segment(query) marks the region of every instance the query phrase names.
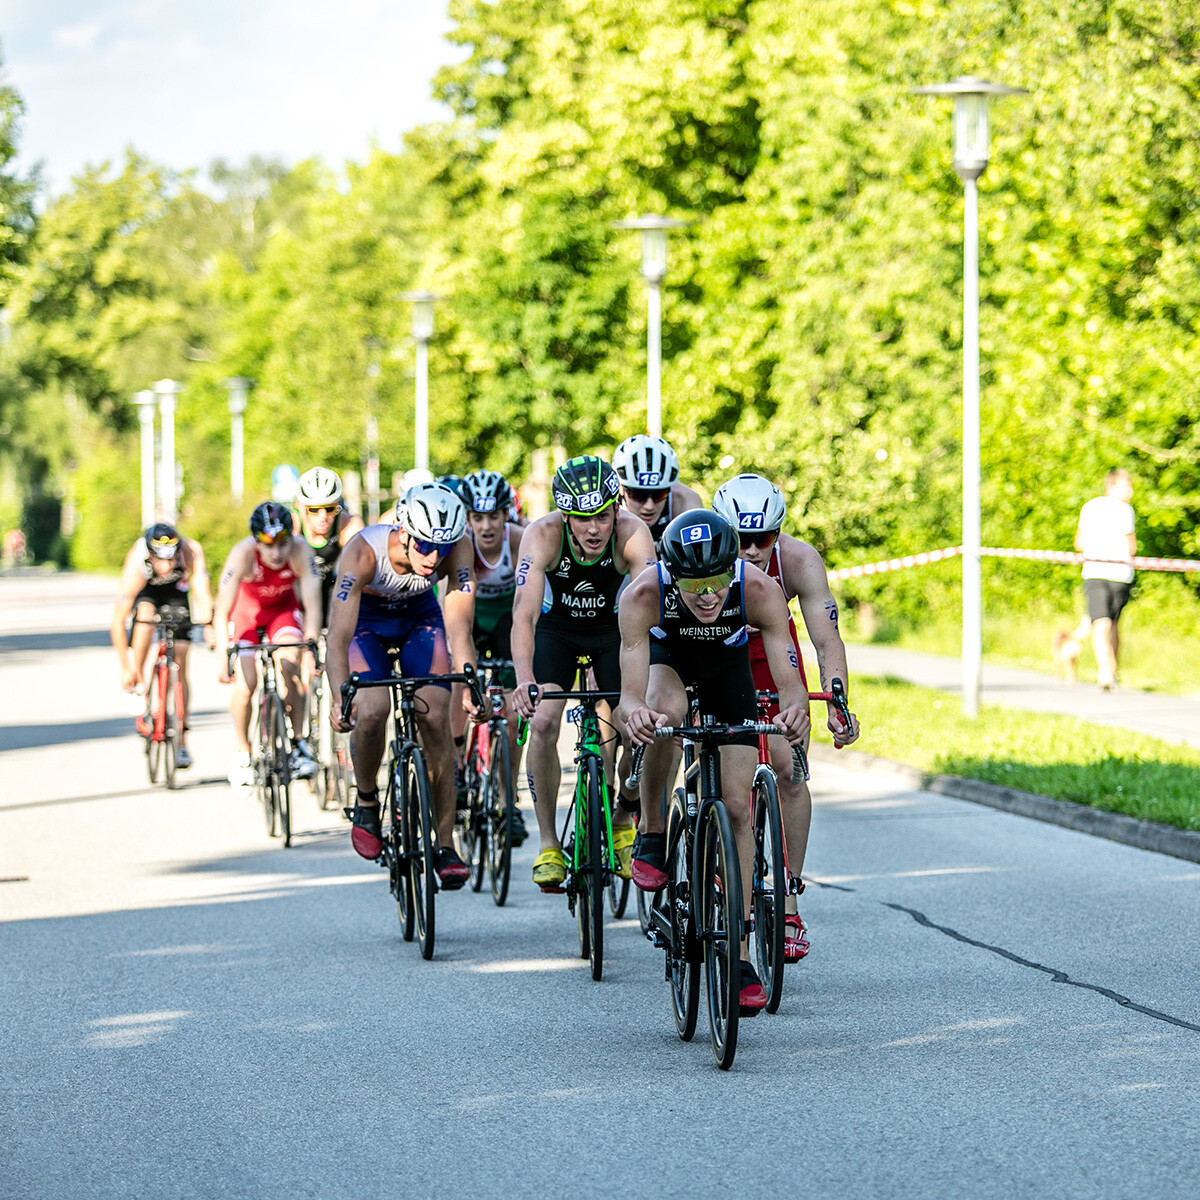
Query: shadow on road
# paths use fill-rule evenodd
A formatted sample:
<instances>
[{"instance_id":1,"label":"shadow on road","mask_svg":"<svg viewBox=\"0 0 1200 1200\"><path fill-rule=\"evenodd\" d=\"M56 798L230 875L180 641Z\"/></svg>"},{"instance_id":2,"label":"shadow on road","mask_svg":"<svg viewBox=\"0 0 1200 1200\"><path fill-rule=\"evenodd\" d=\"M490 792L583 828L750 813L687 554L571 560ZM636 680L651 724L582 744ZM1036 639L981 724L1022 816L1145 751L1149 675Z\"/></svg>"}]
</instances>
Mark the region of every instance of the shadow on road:
<instances>
[{"instance_id":1,"label":"shadow on road","mask_svg":"<svg viewBox=\"0 0 1200 1200\"><path fill-rule=\"evenodd\" d=\"M111 647L109 631L93 629L50 633L42 632L21 633L0 635L0 656L50 652L88 648Z\"/></svg>"}]
</instances>

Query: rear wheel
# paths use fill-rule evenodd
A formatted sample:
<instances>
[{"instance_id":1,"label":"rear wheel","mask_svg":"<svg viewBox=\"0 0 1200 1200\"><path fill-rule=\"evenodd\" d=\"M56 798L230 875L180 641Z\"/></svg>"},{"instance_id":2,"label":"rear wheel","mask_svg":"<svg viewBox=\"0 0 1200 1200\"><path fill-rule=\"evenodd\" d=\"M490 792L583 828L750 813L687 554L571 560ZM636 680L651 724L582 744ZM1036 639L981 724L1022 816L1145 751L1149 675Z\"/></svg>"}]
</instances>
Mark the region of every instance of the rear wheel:
<instances>
[{"instance_id":1,"label":"rear wheel","mask_svg":"<svg viewBox=\"0 0 1200 1200\"><path fill-rule=\"evenodd\" d=\"M671 930L671 945L668 949L668 976L671 990L673 1014L678 1034L683 1041L690 1041L694 1035L698 1016L701 964L700 946L696 938L690 895L688 852L686 832L687 817L684 793L679 788L669 808L666 839L667 854L665 868L668 879L666 890L655 893L654 905L665 904ZM639 890L639 907L646 894Z\"/></svg>"},{"instance_id":2,"label":"rear wheel","mask_svg":"<svg viewBox=\"0 0 1200 1200\"><path fill-rule=\"evenodd\" d=\"M498 721L492 729L489 769L488 804L484 817L490 826L488 840L488 870L494 902L498 906L505 905L511 876L512 828L515 821L516 799L506 721Z\"/></svg>"},{"instance_id":3,"label":"rear wheel","mask_svg":"<svg viewBox=\"0 0 1200 1200\"><path fill-rule=\"evenodd\" d=\"M422 955L427 961L433 957L435 938L435 898L437 887L435 868L435 849L430 786L424 759L419 747L413 747L406 763L407 795L407 830L411 832L413 839L409 846L408 862L416 915L416 929Z\"/></svg>"},{"instance_id":4,"label":"rear wheel","mask_svg":"<svg viewBox=\"0 0 1200 1200\"><path fill-rule=\"evenodd\" d=\"M727 1070L732 1064L736 1051L739 1011L740 975L740 942L743 923L740 874L731 824L723 802L714 800L702 810L698 828L697 885L699 900L700 934L703 941L710 1038L713 1055L719 1067Z\"/></svg>"},{"instance_id":5,"label":"rear wheel","mask_svg":"<svg viewBox=\"0 0 1200 1200\"><path fill-rule=\"evenodd\" d=\"M784 970L784 907L787 894L782 825L775 777L768 767L760 767L755 776L753 788L754 836L754 871L752 885L753 925L753 957L761 980L768 997L767 1012L777 1012L781 1000Z\"/></svg>"}]
</instances>

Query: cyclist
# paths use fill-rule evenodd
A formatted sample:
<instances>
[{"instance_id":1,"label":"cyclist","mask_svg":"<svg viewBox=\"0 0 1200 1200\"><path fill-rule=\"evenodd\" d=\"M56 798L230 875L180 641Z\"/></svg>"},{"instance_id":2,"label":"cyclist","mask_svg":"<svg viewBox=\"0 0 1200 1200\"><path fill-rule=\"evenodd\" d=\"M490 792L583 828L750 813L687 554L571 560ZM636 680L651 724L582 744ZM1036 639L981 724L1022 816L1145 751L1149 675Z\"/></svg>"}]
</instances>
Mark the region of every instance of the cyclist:
<instances>
[{"instance_id":1,"label":"cyclist","mask_svg":"<svg viewBox=\"0 0 1200 1200\"><path fill-rule=\"evenodd\" d=\"M214 643L210 622L213 602L205 557L199 542L181 536L172 525L160 522L151 526L131 547L124 560L110 634L120 662L122 688L128 692L144 691L146 662L153 635L150 623L156 614L176 627L175 652L182 692L179 739L176 751L176 766L184 770L193 764L187 745L189 690L186 667L191 627L189 594L197 596L197 621L207 625L205 633L209 646ZM131 616L137 620L128 636L125 627Z\"/></svg>"},{"instance_id":2,"label":"cyclist","mask_svg":"<svg viewBox=\"0 0 1200 1200\"><path fill-rule=\"evenodd\" d=\"M557 470L551 487L557 510L533 522L523 533L517 571L512 640L517 681L513 702L518 714L533 719L527 751L528 781L539 826L540 850L533 867L534 883L555 890L565 878L566 862L555 826L556 804L561 776L556 744L566 701L553 701L553 692L571 689L579 655L589 655L598 690L618 692L620 643L615 598L626 576L635 577L656 562L651 537L645 523L620 509L618 478L610 465L592 454L570 459ZM637 799L622 798L614 815L614 843L622 876L627 878L634 833L629 819ZM533 686L541 704L531 699L529 687Z\"/></svg>"},{"instance_id":3,"label":"cyclist","mask_svg":"<svg viewBox=\"0 0 1200 1200\"><path fill-rule=\"evenodd\" d=\"M503 476L491 470L481 470L464 476L459 489L467 509L468 530L473 544L476 581L473 640L478 655L511 661L512 608L516 590L514 563L520 548L523 529L510 520L514 491ZM505 690L511 760L516 771L521 749L517 745L518 725L508 712L509 699L516 675L509 668L500 677ZM465 739L465 714L460 707L451 707L456 750L461 754ZM514 807L515 822L511 834L511 845L521 846L528 835L521 812Z\"/></svg>"},{"instance_id":4,"label":"cyclist","mask_svg":"<svg viewBox=\"0 0 1200 1200\"><path fill-rule=\"evenodd\" d=\"M475 580L472 542L465 534L467 516L458 495L435 482L414 486L398 506L398 525L370 525L350 540L341 557L327 640L327 667L331 695L336 698L351 669L370 679L391 676L388 648L398 648L400 675L444 674L476 660L471 640ZM367 689L356 696L349 722L343 721L339 702L332 706L331 723L337 732L352 732L352 756L357 787L357 805L349 810L352 846L360 856L375 860L383 852L377 778L385 748L392 701L386 689ZM417 691L418 730L430 772L439 848L435 866L442 888L452 890L464 885L470 872L452 847L455 816L454 759L450 722L450 684L434 683ZM436 595L437 582L444 577L448 582L444 616Z\"/></svg>"},{"instance_id":5,"label":"cyclist","mask_svg":"<svg viewBox=\"0 0 1200 1200\"><path fill-rule=\"evenodd\" d=\"M642 825L633 853L633 880L641 889L654 891L666 886L663 816L658 801L673 775L674 743L654 740L655 727L684 725L688 719L687 685L695 686L702 712L725 724L758 720L748 644L748 626L752 622L760 632L782 705L774 719L791 743L802 744L810 730L806 693L788 634L788 607L777 584L759 570L739 559L737 531L721 516L708 509L692 509L671 520L663 534L659 565L630 585L623 598L620 617L622 704L631 738L647 745L641 779ZM757 761L757 736L749 733L721 749L722 794L733 826L741 869L744 911L750 912L754 845L749 822L749 797ZM742 937L740 1001L743 1013L752 1014L766 1005L767 997L749 957L748 942Z\"/></svg>"},{"instance_id":6,"label":"cyclist","mask_svg":"<svg viewBox=\"0 0 1200 1200\"><path fill-rule=\"evenodd\" d=\"M719 487L712 505L738 532L740 557L769 575L783 590L786 601L797 600L810 639L816 652L823 691L832 679L840 679L848 691L847 654L839 632L837 604L829 588L826 567L816 548L780 531L787 511L782 491L759 474L741 474ZM772 754L778 777L780 802L790 870L798 882L797 894L803 890L802 871L811 820L811 799L807 783L790 783L790 755L784 739L772 738ZM788 895L785 919L785 961L797 961L809 952L807 929L796 911L796 896ZM749 645L756 690L777 691L759 632L751 630ZM843 728L839 712L831 703L828 707L828 726L838 746L848 745L859 736L857 720L851 713L851 729ZM794 619L789 615L789 634L804 678L804 671Z\"/></svg>"},{"instance_id":7,"label":"cyclist","mask_svg":"<svg viewBox=\"0 0 1200 1200\"><path fill-rule=\"evenodd\" d=\"M338 556L350 538L364 527L362 519L347 510L344 504L342 482L337 473L325 467L314 467L299 477L297 495L299 509L292 531L301 535L311 548L321 578L322 598L322 629L327 627Z\"/></svg>"},{"instance_id":8,"label":"cyclist","mask_svg":"<svg viewBox=\"0 0 1200 1200\"><path fill-rule=\"evenodd\" d=\"M656 551L664 530L674 514L702 506L702 501L694 490L679 482L679 463L676 454L663 438L644 433L627 438L619 444L613 454L612 465L620 483L622 500L627 509L650 526Z\"/></svg>"},{"instance_id":9,"label":"cyclist","mask_svg":"<svg viewBox=\"0 0 1200 1200\"><path fill-rule=\"evenodd\" d=\"M250 535L233 546L221 571L214 617L217 649L220 655L220 683L235 683L230 704L237 747L228 777L234 786L247 787L253 785L249 736L251 708L258 681L254 653L245 651L238 654L236 672L230 672L227 650L230 643L245 648L261 642L296 643L295 648L276 651L285 704L292 730L291 773L298 778L310 778L318 769L302 733L305 727L306 692L301 675L302 656L314 663L312 649L300 647L301 640L316 640L320 632L321 608L320 578L311 549L303 539L293 536L293 516L283 504L268 500L255 508L249 520Z\"/></svg>"}]
</instances>

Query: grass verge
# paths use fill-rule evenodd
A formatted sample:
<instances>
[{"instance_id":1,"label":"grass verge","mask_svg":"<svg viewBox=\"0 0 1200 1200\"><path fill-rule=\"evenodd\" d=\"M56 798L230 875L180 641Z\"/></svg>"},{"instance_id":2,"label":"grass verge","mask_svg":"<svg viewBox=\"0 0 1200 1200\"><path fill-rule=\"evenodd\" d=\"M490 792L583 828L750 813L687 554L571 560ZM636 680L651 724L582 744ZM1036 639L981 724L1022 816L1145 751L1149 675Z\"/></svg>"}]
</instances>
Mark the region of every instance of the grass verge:
<instances>
[{"instance_id":1,"label":"grass verge","mask_svg":"<svg viewBox=\"0 0 1200 1200\"><path fill-rule=\"evenodd\" d=\"M857 749L907 764L929 774L947 774L976 779L1191 830L1200 830L1200 750L1168 743L1149 736L1071 718L984 705L977 719L966 718L954 697L892 678L855 678L853 708L865 724Z\"/></svg>"}]
</instances>

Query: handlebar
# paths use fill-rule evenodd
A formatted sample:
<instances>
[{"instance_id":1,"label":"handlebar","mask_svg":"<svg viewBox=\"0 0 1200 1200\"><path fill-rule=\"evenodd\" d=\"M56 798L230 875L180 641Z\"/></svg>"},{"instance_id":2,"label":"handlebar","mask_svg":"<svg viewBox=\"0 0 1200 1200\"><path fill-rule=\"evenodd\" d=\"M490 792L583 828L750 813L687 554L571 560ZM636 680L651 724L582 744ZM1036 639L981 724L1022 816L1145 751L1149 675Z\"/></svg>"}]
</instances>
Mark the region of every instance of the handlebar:
<instances>
[{"instance_id":1,"label":"handlebar","mask_svg":"<svg viewBox=\"0 0 1200 1200\"><path fill-rule=\"evenodd\" d=\"M416 689L430 684L455 682L464 683L471 692L473 704L482 709L485 702L474 664L466 663L462 672L420 676L391 676L381 679L364 679L359 672L353 672L340 688L342 702L341 715L343 723L349 723L352 704L355 696L359 690L375 687L398 687Z\"/></svg>"},{"instance_id":2,"label":"handlebar","mask_svg":"<svg viewBox=\"0 0 1200 1200\"><path fill-rule=\"evenodd\" d=\"M261 656L283 650L293 649L298 647L310 650L316 658L319 652L318 643L311 638L300 642L275 643L269 642L262 642L244 645L235 645L227 647L226 654L228 664L231 672L236 657L246 652L251 652L257 656Z\"/></svg>"},{"instance_id":3,"label":"handlebar","mask_svg":"<svg viewBox=\"0 0 1200 1200\"><path fill-rule=\"evenodd\" d=\"M746 734L787 736L784 730L768 722L747 722L740 725L720 724L678 727L662 727L655 730L655 741L679 737L692 742L712 741L716 742L729 741L734 737ZM801 745L795 743L791 748L793 769L790 780L795 785L809 778L806 755ZM646 744L640 743L633 748L631 769L625 785L629 791L635 790L639 783Z\"/></svg>"}]
</instances>

